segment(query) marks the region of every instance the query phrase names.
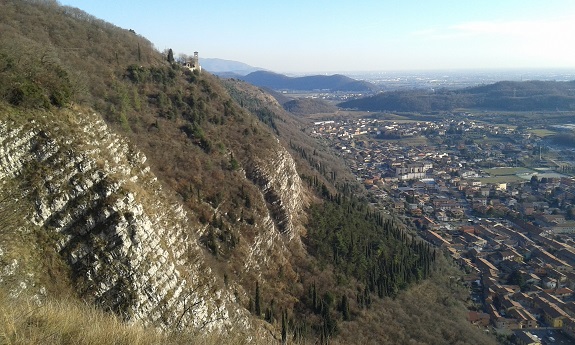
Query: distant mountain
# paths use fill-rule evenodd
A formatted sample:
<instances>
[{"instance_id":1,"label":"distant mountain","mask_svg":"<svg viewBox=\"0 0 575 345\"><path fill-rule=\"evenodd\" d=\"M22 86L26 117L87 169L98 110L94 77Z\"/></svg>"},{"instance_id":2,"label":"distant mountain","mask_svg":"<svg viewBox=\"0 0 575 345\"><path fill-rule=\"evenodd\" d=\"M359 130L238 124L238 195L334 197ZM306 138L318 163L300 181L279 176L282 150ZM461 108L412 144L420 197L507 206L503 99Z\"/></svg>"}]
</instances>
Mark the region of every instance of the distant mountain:
<instances>
[{"instance_id":1,"label":"distant mountain","mask_svg":"<svg viewBox=\"0 0 575 345\"><path fill-rule=\"evenodd\" d=\"M575 81L566 82L546 81L526 81L522 82L503 81L492 84L454 90L445 90L427 91L419 90L387 92L372 96L348 101L338 104L341 108L351 108L369 111L414 111L418 112L433 111L450 111L457 108L479 109L509 111L554 110L575 110Z\"/></svg>"},{"instance_id":2,"label":"distant mountain","mask_svg":"<svg viewBox=\"0 0 575 345\"><path fill-rule=\"evenodd\" d=\"M375 85L365 81L359 81L340 74L327 76L321 75L298 77L290 77L281 74L265 71L257 71L240 78L254 85L262 87L268 87L275 90L298 90L302 91L325 90L331 91L370 92L377 90Z\"/></svg>"},{"instance_id":3,"label":"distant mountain","mask_svg":"<svg viewBox=\"0 0 575 345\"><path fill-rule=\"evenodd\" d=\"M257 71L264 70L258 67L254 67L244 63L230 60L226 60L217 58L202 58L200 62L203 69L213 74L227 78L231 77L244 76L250 73Z\"/></svg>"}]
</instances>

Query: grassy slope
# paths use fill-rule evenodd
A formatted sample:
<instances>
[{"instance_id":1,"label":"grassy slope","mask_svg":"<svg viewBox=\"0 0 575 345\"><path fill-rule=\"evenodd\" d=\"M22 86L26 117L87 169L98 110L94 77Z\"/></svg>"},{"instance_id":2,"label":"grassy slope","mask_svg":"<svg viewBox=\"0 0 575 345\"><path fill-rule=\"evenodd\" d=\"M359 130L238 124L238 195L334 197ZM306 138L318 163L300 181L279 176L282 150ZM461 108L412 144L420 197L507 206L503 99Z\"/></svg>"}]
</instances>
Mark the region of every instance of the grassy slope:
<instances>
[{"instance_id":1,"label":"grassy slope","mask_svg":"<svg viewBox=\"0 0 575 345\"><path fill-rule=\"evenodd\" d=\"M49 300L40 305L27 301L23 298L17 300L7 297L0 289L0 343L10 345L42 345L46 344L61 345L91 345L108 344L151 345L164 344L168 345L185 344L211 345L222 344L238 345L243 344L268 344L256 336L241 334L232 335L180 333L170 333L160 332L152 328L147 328L137 324L127 324L118 317L101 311L93 306L87 305L72 299Z\"/></svg>"}]
</instances>

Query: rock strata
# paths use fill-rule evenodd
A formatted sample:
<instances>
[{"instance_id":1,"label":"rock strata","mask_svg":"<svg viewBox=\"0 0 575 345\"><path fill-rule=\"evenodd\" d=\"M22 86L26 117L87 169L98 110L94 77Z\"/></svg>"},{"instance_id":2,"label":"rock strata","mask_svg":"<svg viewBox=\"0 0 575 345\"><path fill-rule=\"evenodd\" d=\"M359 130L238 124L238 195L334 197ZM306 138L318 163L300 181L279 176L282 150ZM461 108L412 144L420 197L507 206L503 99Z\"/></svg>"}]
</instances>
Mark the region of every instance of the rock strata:
<instances>
[{"instance_id":1,"label":"rock strata","mask_svg":"<svg viewBox=\"0 0 575 345\"><path fill-rule=\"evenodd\" d=\"M194 225L176 199L164 192L161 185L145 163L146 157L120 137L112 133L96 114L77 114L73 130L66 133L56 127L48 129L34 123L24 126L9 122L0 122L0 185L16 178L25 181L20 192L30 198L34 208L26 217L31 226L37 226L56 237L55 249L72 268L74 281L82 298L94 300L98 305L131 319L166 328L185 327L216 329L240 324L247 325L247 311L237 304L234 297L225 289L205 263L204 252L199 246L196 238L190 238Z\"/></svg>"}]
</instances>

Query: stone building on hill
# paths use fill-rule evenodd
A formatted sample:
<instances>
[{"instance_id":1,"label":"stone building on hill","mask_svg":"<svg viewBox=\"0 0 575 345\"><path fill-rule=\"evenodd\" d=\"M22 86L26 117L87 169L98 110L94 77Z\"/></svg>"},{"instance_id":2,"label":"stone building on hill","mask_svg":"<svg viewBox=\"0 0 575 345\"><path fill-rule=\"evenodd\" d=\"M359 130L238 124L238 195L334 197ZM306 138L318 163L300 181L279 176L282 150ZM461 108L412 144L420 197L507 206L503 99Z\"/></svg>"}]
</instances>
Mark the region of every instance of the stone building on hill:
<instances>
[{"instance_id":1,"label":"stone building on hill","mask_svg":"<svg viewBox=\"0 0 575 345\"><path fill-rule=\"evenodd\" d=\"M193 53L195 54L194 55L193 58L186 60L183 64L184 66L192 71L198 70L198 72L201 72L201 66L199 62L199 55L197 51Z\"/></svg>"}]
</instances>

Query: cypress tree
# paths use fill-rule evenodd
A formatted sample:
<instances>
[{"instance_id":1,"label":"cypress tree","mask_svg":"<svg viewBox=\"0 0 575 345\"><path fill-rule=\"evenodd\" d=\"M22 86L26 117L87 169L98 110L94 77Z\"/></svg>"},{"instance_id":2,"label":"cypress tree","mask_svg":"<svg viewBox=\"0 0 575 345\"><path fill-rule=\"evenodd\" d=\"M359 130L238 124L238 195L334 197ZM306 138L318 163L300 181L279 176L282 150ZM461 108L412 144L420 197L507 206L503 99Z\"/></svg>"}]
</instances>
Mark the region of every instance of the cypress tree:
<instances>
[{"instance_id":1,"label":"cypress tree","mask_svg":"<svg viewBox=\"0 0 575 345\"><path fill-rule=\"evenodd\" d=\"M261 299L260 294L259 281L256 281L255 301L255 312L257 316L261 316Z\"/></svg>"},{"instance_id":2,"label":"cypress tree","mask_svg":"<svg viewBox=\"0 0 575 345\"><path fill-rule=\"evenodd\" d=\"M314 281L312 288L312 301L313 309L316 310L317 310L317 296L316 285Z\"/></svg>"},{"instance_id":3,"label":"cypress tree","mask_svg":"<svg viewBox=\"0 0 575 345\"><path fill-rule=\"evenodd\" d=\"M273 323L274 317L274 301L272 298L272 300L269 307L266 309L265 318L269 323Z\"/></svg>"},{"instance_id":4,"label":"cypress tree","mask_svg":"<svg viewBox=\"0 0 575 345\"><path fill-rule=\"evenodd\" d=\"M324 306L321 313L323 319L322 332L325 343L328 343L328 339L337 331L337 322L331 315L329 306L324 304Z\"/></svg>"},{"instance_id":5,"label":"cypress tree","mask_svg":"<svg viewBox=\"0 0 575 345\"><path fill-rule=\"evenodd\" d=\"M281 333L282 343L284 345L287 343L287 311L284 310L282 313L282 329Z\"/></svg>"},{"instance_id":6,"label":"cypress tree","mask_svg":"<svg viewBox=\"0 0 575 345\"><path fill-rule=\"evenodd\" d=\"M173 50L170 48L168 52L167 59L168 62L172 64L175 60L173 54Z\"/></svg>"},{"instance_id":7,"label":"cypress tree","mask_svg":"<svg viewBox=\"0 0 575 345\"><path fill-rule=\"evenodd\" d=\"M341 307L342 315L344 321L348 321L350 320L350 316L349 303L347 295L344 294L342 297L341 303Z\"/></svg>"}]
</instances>

